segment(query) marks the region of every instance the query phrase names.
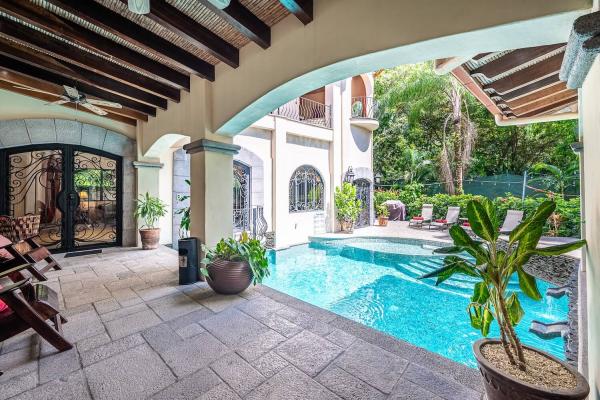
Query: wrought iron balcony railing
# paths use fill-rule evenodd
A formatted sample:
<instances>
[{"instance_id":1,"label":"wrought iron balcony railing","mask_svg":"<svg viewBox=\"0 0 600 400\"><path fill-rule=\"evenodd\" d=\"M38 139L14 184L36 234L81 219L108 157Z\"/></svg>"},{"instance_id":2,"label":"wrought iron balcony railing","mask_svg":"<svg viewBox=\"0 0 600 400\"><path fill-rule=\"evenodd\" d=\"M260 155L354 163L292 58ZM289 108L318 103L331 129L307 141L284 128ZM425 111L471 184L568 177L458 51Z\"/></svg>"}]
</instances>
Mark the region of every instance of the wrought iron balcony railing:
<instances>
[{"instance_id":1,"label":"wrought iron balcony railing","mask_svg":"<svg viewBox=\"0 0 600 400\"><path fill-rule=\"evenodd\" d=\"M270 114L284 117L293 120L313 125L327 128L331 128L331 106L323 104L307 98L301 97L289 102L281 106Z\"/></svg>"},{"instance_id":2,"label":"wrought iron balcony railing","mask_svg":"<svg viewBox=\"0 0 600 400\"><path fill-rule=\"evenodd\" d=\"M351 118L360 118L377 119L378 103L373 97L367 97L362 96L358 97L353 97L351 103Z\"/></svg>"}]
</instances>

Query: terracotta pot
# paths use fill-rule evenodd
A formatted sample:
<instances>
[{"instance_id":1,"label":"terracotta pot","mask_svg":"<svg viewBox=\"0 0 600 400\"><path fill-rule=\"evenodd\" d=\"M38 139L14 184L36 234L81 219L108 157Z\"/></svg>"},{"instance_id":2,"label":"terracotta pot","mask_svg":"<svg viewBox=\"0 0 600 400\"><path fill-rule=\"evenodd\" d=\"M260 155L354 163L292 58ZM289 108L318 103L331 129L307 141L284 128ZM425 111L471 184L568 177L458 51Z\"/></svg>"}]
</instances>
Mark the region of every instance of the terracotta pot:
<instances>
[{"instance_id":1,"label":"terracotta pot","mask_svg":"<svg viewBox=\"0 0 600 400\"><path fill-rule=\"evenodd\" d=\"M378 225L381 226L387 226L388 221L388 217L380 216L378 218Z\"/></svg>"},{"instance_id":2,"label":"terracotta pot","mask_svg":"<svg viewBox=\"0 0 600 400\"><path fill-rule=\"evenodd\" d=\"M160 228L146 228L139 230L142 245L142 249L147 250L154 249L158 248L159 244L160 234Z\"/></svg>"},{"instance_id":3,"label":"terracotta pot","mask_svg":"<svg viewBox=\"0 0 600 400\"><path fill-rule=\"evenodd\" d=\"M216 260L207 265L207 267L210 278L206 279L209 286L216 292L222 294L236 294L241 292L248 288L252 282L252 273L248 262L239 262Z\"/></svg>"},{"instance_id":4,"label":"terracotta pot","mask_svg":"<svg viewBox=\"0 0 600 400\"><path fill-rule=\"evenodd\" d=\"M342 232L349 233L353 233L354 222L352 221L340 221L340 227Z\"/></svg>"},{"instance_id":5,"label":"terracotta pot","mask_svg":"<svg viewBox=\"0 0 600 400\"><path fill-rule=\"evenodd\" d=\"M549 354L534 348L523 345L529 350L534 351L560 364L570 371L576 377L577 385L575 388L567 390L556 390L548 391L541 387L533 385L517 380L503 371L497 368L486 359L484 357L481 352L481 348L487 344L500 344L500 340L486 339L480 339L473 344L473 350L478 364L479 370L484 379L484 384L488 400L583 400L588 396L590 389L588 384L584 377L573 367Z\"/></svg>"}]
</instances>

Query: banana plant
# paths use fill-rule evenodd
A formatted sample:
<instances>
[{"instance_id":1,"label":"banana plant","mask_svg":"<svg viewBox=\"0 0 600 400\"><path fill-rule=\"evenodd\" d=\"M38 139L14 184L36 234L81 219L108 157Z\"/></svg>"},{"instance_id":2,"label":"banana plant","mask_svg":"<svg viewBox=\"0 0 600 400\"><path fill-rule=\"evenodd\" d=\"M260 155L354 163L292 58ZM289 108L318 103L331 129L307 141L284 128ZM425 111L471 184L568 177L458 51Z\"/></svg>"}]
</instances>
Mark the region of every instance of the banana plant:
<instances>
[{"instance_id":1,"label":"banana plant","mask_svg":"<svg viewBox=\"0 0 600 400\"><path fill-rule=\"evenodd\" d=\"M509 281L513 275L517 274L519 286L523 294L536 301L542 298L537 286L536 279L522 268L533 255L544 256L560 255L579 248L586 244L585 239L554 246L539 248L537 246L543 232L545 223L556 208L554 201L545 201L527 218L510 233L507 244L499 245L499 223L494 206L490 200L471 200L467 206L467 215L472 231L476 236L475 240L460 226L453 226L449 232L453 240L453 246L437 249L436 253L447 254L442 267L419 278L437 278L436 286L456 274L461 274L477 278L467 311L472 327L480 331L483 336L488 336L493 320L499 325L501 342L510 363L525 371L526 363L522 344L515 331L514 327L521 321L525 312L521 306L517 293L508 289Z\"/></svg>"}]
</instances>

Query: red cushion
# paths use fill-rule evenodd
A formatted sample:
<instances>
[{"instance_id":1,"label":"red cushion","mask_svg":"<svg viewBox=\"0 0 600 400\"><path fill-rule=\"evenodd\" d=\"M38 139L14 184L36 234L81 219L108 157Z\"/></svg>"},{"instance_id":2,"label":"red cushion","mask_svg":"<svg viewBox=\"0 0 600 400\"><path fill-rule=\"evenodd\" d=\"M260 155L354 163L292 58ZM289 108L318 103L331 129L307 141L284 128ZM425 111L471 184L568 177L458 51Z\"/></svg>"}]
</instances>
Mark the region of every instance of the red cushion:
<instances>
[{"instance_id":1,"label":"red cushion","mask_svg":"<svg viewBox=\"0 0 600 400\"><path fill-rule=\"evenodd\" d=\"M0 300L0 313L3 312L8 309L8 307L4 302ZM2 287L0 284L0 289L2 289Z\"/></svg>"},{"instance_id":2,"label":"red cushion","mask_svg":"<svg viewBox=\"0 0 600 400\"><path fill-rule=\"evenodd\" d=\"M464 222L462 225L462 226L469 227L470 227L470 223L468 222Z\"/></svg>"},{"instance_id":3,"label":"red cushion","mask_svg":"<svg viewBox=\"0 0 600 400\"><path fill-rule=\"evenodd\" d=\"M413 217L414 220L424 220L424 217L418 216Z\"/></svg>"},{"instance_id":4,"label":"red cushion","mask_svg":"<svg viewBox=\"0 0 600 400\"><path fill-rule=\"evenodd\" d=\"M436 219L435 222L442 223L446 223L449 222L445 219Z\"/></svg>"}]
</instances>

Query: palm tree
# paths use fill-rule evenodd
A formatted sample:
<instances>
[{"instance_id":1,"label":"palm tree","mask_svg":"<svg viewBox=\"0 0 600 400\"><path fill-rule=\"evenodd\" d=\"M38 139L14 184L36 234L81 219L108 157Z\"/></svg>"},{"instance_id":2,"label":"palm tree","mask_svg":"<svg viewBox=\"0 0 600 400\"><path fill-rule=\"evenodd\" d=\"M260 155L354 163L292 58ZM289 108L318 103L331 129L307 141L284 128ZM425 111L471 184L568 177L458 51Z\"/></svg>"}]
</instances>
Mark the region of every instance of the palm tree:
<instances>
[{"instance_id":1,"label":"palm tree","mask_svg":"<svg viewBox=\"0 0 600 400\"><path fill-rule=\"evenodd\" d=\"M402 177L405 183L421 183L428 178L434 176L433 166L431 160L427 158L427 154L413 147L407 147L403 153L405 167L404 172Z\"/></svg>"},{"instance_id":2,"label":"palm tree","mask_svg":"<svg viewBox=\"0 0 600 400\"><path fill-rule=\"evenodd\" d=\"M557 189L558 193L563 197L566 189L572 181L573 176L578 172L579 168L578 164L571 165L564 169L554 165L545 163L537 163L529 170L532 172L538 174L546 173L547 174L543 179L549 182L553 187Z\"/></svg>"}]
</instances>

